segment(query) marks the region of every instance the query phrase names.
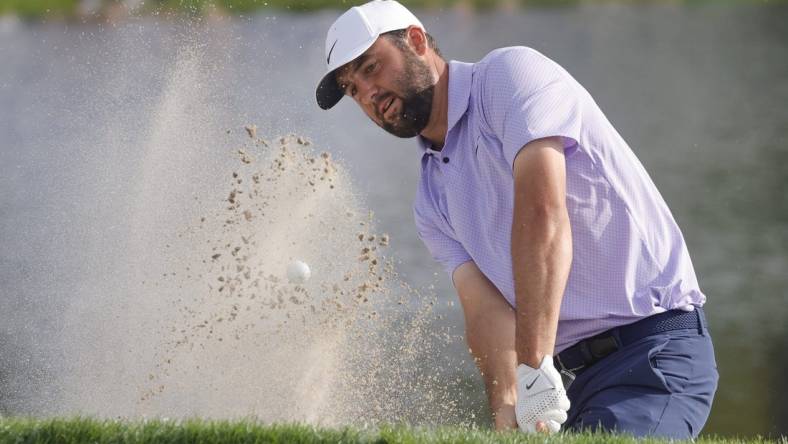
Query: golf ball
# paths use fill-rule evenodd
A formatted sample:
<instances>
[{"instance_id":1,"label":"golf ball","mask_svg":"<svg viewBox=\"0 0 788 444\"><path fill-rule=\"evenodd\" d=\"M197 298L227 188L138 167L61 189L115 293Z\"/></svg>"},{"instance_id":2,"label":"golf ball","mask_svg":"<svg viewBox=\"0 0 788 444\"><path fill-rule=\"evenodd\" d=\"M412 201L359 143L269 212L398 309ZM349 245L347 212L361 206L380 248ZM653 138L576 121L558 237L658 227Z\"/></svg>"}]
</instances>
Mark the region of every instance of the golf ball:
<instances>
[{"instance_id":1,"label":"golf ball","mask_svg":"<svg viewBox=\"0 0 788 444\"><path fill-rule=\"evenodd\" d=\"M296 284L301 284L305 282L310 278L311 274L310 268L306 263L299 260L294 260L288 265L287 270L287 277L290 282Z\"/></svg>"}]
</instances>

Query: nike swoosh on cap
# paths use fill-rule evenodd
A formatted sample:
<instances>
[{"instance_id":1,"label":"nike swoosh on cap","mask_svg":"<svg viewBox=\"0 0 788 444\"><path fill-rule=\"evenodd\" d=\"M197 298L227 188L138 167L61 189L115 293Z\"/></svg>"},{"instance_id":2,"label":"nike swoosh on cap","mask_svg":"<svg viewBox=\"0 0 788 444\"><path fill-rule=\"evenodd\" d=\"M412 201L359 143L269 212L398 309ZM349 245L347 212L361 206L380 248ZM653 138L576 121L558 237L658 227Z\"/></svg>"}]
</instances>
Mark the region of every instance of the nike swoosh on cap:
<instances>
[{"instance_id":1,"label":"nike swoosh on cap","mask_svg":"<svg viewBox=\"0 0 788 444\"><path fill-rule=\"evenodd\" d=\"M330 64L330 58L333 51L338 41L338 38L332 45L329 51L327 58L327 64Z\"/></svg>"}]
</instances>

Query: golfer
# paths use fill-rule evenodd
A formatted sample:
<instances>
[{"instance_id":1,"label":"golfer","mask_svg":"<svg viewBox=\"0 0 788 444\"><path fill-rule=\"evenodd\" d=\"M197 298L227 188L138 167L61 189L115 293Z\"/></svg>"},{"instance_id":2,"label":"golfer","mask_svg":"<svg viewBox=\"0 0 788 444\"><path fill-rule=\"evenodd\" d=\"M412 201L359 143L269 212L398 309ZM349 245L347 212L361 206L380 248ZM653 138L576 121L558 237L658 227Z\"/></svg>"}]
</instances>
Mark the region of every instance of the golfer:
<instances>
[{"instance_id":1,"label":"golfer","mask_svg":"<svg viewBox=\"0 0 788 444\"><path fill-rule=\"evenodd\" d=\"M590 429L683 439L697 437L709 414L718 379L712 343L701 306L705 303L680 229L643 166L588 93L566 70L535 50L525 47L496 48L477 63L446 62L435 42L415 16L394 0L377 0L344 12L328 30L325 51L327 70L316 91L318 106L328 110L345 95L353 99L373 122L395 136L418 139L421 171L414 210L417 232L435 259L446 269L460 298L465 316L466 339L484 379L496 427L545 432Z\"/></svg>"}]
</instances>

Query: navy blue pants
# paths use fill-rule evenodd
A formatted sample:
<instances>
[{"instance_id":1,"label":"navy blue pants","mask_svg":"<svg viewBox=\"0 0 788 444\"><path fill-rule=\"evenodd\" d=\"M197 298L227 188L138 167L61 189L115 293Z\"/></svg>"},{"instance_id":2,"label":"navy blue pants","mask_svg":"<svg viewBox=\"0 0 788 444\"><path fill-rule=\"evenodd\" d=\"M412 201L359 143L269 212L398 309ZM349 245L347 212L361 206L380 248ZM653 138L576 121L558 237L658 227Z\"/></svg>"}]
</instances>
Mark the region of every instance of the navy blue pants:
<instances>
[{"instance_id":1,"label":"navy blue pants","mask_svg":"<svg viewBox=\"0 0 788 444\"><path fill-rule=\"evenodd\" d=\"M697 438L708 417L717 385L718 375L711 338L704 323L703 328L675 330L645 337L621 348L579 373L567 391L571 404L565 430L602 430L629 434L639 437L650 436L680 439Z\"/></svg>"}]
</instances>

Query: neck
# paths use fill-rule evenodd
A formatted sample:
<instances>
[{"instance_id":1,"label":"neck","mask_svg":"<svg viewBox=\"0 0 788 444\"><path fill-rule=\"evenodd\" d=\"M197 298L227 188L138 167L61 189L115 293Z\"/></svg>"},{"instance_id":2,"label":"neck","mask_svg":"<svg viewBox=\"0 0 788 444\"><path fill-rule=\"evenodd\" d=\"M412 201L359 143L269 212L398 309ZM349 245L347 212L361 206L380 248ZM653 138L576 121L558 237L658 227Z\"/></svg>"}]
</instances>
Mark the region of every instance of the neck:
<instances>
[{"instance_id":1,"label":"neck","mask_svg":"<svg viewBox=\"0 0 788 444\"><path fill-rule=\"evenodd\" d=\"M430 117L426 126L421 132L420 135L431 142L435 149L441 149L445 143L448 121L448 64L442 59L433 54L431 62L433 74L437 76L437 82L435 86Z\"/></svg>"}]
</instances>

